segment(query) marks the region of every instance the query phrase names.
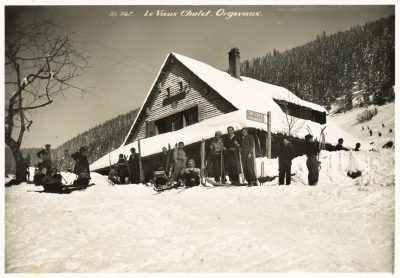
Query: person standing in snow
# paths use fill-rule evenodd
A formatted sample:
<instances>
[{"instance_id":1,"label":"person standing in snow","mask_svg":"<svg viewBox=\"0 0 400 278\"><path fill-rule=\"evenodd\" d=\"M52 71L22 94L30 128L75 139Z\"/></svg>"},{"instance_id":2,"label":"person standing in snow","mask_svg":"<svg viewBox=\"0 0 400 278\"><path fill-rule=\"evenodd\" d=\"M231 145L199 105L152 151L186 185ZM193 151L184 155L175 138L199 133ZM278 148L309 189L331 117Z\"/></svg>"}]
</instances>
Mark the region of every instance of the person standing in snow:
<instances>
[{"instance_id":1,"label":"person standing in snow","mask_svg":"<svg viewBox=\"0 0 400 278\"><path fill-rule=\"evenodd\" d=\"M173 173L171 180L172 182L175 181L180 178L184 171L186 167L186 159L187 161L186 152L183 150L184 144L183 142L179 142L177 147L175 149L173 155L174 168Z\"/></svg>"},{"instance_id":2,"label":"person standing in snow","mask_svg":"<svg viewBox=\"0 0 400 278\"><path fill-rule=\"evenodd\" d=\"M360 151L361 144L360 143L356 143L356 145L354 151Z\"/></svg>"},{"instance_id":3,"label":"person standing in snow","mask_svg":"<svg viewBox=\"0 0 400 278\"><path fill-rule=\"evenodd\" d=\"M130 182L135 184L139 184L140 182L140 171L139 158L135 148L131 148L130 151L131 153L128 159L128 164L130 176Z\"/></svg>"},{"instance_id":4,"label":"person standing in snow","mask_svg":"<svg viewBox=\"0 0 400 278\"><path fill-rule=\"evenodd\" d=\"M85 186L83 185L88 185L90 180L90 172L88 159L85 153L86 153L87 150L85 146L81 146L78 152L71 154L71 156L76 162L74 169L74 173L77 175L77 179L74 182L75 185L80 185Z\"/></svg>"},{"instance_id":5,"label":"person standing in snow","mask_svg":"<svg viewBox=\"0 0 400 278\"><path fill-rule=\"evenodd\" d=\"M120 179L121 184L126 184L126 177L128 177L128 172L126 164L126 158L123 154L119 154L119 159L117 163L118 175Z\"/></svg>"},{"instance_id":6,"label":"person standing in snow","mask_svg":"<svg viewBox=\"0 0 400 278\"><path fill-rule=\"evenodd\" d=\"M308 181L310 186L314 186L318 183L319 175L319 162L317 158L318 153L319 154L320 150L318 146L318 142L312 141L313 136L311 134L307 134L305 137L306 141L305 148L305 153L307 157L307 161L306 162L308 170Z\"/></svg>"},{"instance_id":7,"label":"person standing in snow","mask_svg":"<svg viewBox=\"0 0 400 278\"><path fill-rule=\"evenodd\" d=\"M292 146L288 140L287 139L283 139L283 140L279 155L279 185L283 185L284 183L285 177L286 175L286 185L290 185L291 183L291 162L293 158L293 151Z\"/></svg>"},{"instance_id":8,"label":"person standing in snow","mask_svg":"<svg viewBox=\"0 0 400 278\"><path fill-rule=\"evenodd\" d=\"M237 139L234 133L234 128L230 125L227 129L228 133L228 137L225 139L224 146L226 147L225 162L225 169L228 173L230 181L233 184L239 184L239 173L238 168L239 170L238 161L238 152L237 154L239 144Z\"/></svg>"},{"instance_id":9,"label":"person standing in snow","mask_svg":"<svg viewBox=\"0 0 400 278\"><path fill-rule=\"evenodd\" d=\"M216 131L218 132L215 132L215 137L211 143L210 147L211 153L211 158L212 170L214 178L215 181L218 182L222 181L222 183L225 183L226 181L224 167L224 161L223 156L224 152L226 149L224 146L222 139L222 134L220 131Z\"/></svg>"},{"instance_id":10,"label":"person standing in snow","mask_svg":"<svg viewBox=\"0 0 400 278\"><path fill-rule=\"evenodd\" d=\"M51 146L50 144L46 144L45 147L45 149L40 150L37 154L38 157L42 159L42 166L46 169L46 173L50 173L50 171L52 167L52 161L50 148Z\"/></svg>"},{"instance_id":11,"label":"person standing in snow","mask_svg":"<svg viewBox=\"0 0 400 278\"><path fill-rule=\"evenodd\" d=\"M255 158L253 156L253 149L255 146L255 142L253 136L249 134L246 128L242 128L242 138L240 144L241 149L240 152L242 161L243 173L247 182L250 186L256 185L256 175L254 169L254 162Z\"/></svg>"},{"instance_id":12,"label":"person standing in snow","mask_svg":"<svg viewBox=\"0 0 400 278\"><path fill-rule=\"evenodd\" d=\"M86 173L86 174L90 175L90 172L88 159L85 153L86 153L87 150L86 147L82 146L83 147L80 147L78 152L71 154L71 156L76 162L74 169L74 173L78 175L82 173Z\"/></svg>"}]
</instances>

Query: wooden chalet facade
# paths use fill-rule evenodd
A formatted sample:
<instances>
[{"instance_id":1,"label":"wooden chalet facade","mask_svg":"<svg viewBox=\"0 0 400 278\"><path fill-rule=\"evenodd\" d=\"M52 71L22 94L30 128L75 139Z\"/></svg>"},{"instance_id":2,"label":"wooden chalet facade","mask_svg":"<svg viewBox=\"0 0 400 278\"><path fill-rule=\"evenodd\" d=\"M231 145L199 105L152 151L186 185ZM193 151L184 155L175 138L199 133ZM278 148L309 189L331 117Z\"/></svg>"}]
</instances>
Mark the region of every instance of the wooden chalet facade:
<instances>
[{"instance_id":1,"label":"wooden chalet facade","mask_svg":"<svg viewBox=\"0 0 400 278\"><path fill-rule=\"evenodd\" d=\"M124 144L128 144L135 141L167 132L175 131L204 120L210 118L234 111L236 108L217 93L208 85L201 80L184 65L172 55L169 55L164 67L161 72L146 101L137 117L136 123L130 132Z\"/></svg>"},{"instance_id":2,"label":"wooden chalet facade","mask_svg":"<svg viewBox=\"0 0 400 278\"><path fill-rule=\"evenodd\" d=\"M301 100L286 89L249 78L240 76L240 54L238 49L234 48L229 53L229 73L221 71L199 61L174 53L170 53L165 60L142 105L122 146L92 164L91 169L98 172L107 173L109 166L108 161L116 162L119 153L128 154L131 147L138 149L138 141L141 140L142 152L142 163L146 178L150 178L161 154L161 149L169 144L174 148L176 143L183 141L189 157L194 158L197 165L200 165L200 142L203 137L207 141L212 140L215 131L219 130L225 133L228 125L235 125L237 130L244 126L248 126L250 134L256 134L260 140L257 150L257 156L266 156L266 141L267 133L264 127L238 118L244 110L244 116L247 109L261 109L266 112L271 111L275 120L279 117L283 119L285 114L309 121L313 125L315 130L320 130L320 126L326 123L326 110L318 105ZM272 157L277 157L279 146L284 134L278 131L272 133ZM292 138L296 144L299 154L303 141L298 138Z\"/></svg>"}]
</instances>

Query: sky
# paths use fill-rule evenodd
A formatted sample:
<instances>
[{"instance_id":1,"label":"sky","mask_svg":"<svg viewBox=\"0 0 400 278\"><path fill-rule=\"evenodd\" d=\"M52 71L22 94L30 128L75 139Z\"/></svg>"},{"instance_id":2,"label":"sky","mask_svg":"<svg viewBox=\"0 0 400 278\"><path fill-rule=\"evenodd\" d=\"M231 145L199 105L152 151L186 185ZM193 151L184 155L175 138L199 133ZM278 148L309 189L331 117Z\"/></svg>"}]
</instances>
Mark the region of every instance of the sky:
<instances>
[{"instance_id":1,"label":"sky","mask_svg":"<svg viewBox=\"0 0 400 278\"><path fill-rule=\"evenodd\" d=\"M261 56L273 50L284 51L311 41L324 31L328 35L341 31L348 30L351 26L358 25L394 14L394 6L379 6L372 6L47 6L7 7L5 13L6 19L10 12L23 21L33 20L34 17L52 20L58 26L60 33L71 32L77 48L81 49L88 57L90 67L89 72L75 81L75 86L90 87L93 94L82 97L80 93L73 91L66 92L65 97L59 97L49 106L40 109L32 118L34 122L29 132L25 133L22 147L40 147L49 142L54 147L79 134L114 117L140 107L168 53L175 52L206 63L221 70L226 70L228 66L228 51L235 46L240 49L241 61ZM258 12L258 16L227 17L218 13L236 11L243 12L247 11ZM195 12L203 11L208 16L182 16L181 12L189 10ZM176 14L176 16L157 16L157 11L161 13Z\"/></svg>"}]
</instances>

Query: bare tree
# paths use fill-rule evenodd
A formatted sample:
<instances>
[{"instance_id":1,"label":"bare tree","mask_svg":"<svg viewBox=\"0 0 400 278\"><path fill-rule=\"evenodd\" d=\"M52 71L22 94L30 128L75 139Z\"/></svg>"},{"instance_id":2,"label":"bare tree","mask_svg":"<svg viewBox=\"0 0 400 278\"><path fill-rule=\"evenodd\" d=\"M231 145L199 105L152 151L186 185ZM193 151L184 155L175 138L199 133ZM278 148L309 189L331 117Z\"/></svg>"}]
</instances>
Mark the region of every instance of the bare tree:
<instances>
[{"instance_id":1,"label":"bare tree","mask_svg":"<svg viewBox=\"0 0 400 278\"><path fill-rule=\"evenodd\" d=\"M74 41L67 33L57 30L49 21L39 21L23 26L19 26L13 22L6 23L5 50L5 133L5 142L12 152L16 163L16 179L18 183L26 180L26 165L22 154L20 150L25 131L28 131L33 123L32 116L41 108L51 104L56 96L63 95L69 89L75 89L83 95L91 91L74 84L76 78L86 73L88 66L87 58L74 46Z\"/></svg>"},{"instance_id":2,"label":"bare tree","mask_svg":"<svg viewBox=\"0 0 400 278\"><path fill-rule=\"evenodd\" d=\"M289 112L289 107L288 107L289 102L290 102L294 102L293 97L288 93L288 102L285 102L284 106L285 106L284 112L285 114L285 120L283 120L283 123L289 137L291 136L295 136L303 127L306 121L296 117L290 115Z\"/></svg>"}]
</instances>

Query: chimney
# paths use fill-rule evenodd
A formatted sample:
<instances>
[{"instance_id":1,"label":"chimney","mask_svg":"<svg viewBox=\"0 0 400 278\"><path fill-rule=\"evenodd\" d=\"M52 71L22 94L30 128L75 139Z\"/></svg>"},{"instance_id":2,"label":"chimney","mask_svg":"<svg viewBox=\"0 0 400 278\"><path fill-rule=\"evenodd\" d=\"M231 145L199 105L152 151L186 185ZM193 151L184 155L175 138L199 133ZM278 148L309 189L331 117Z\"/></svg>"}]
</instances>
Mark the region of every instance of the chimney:
<instances>
[{"instance_id":1,"label":"chimney","mask_svg":"<svg viewBox=\"0 0 400 278\"><path fill-rule=\"evenodd\" d=\"M240 75L240 52L238 48L232 48L228 54L229 54L229 72L231 75L231 76L241 80Z\"/></svg>"}]
</instances>

